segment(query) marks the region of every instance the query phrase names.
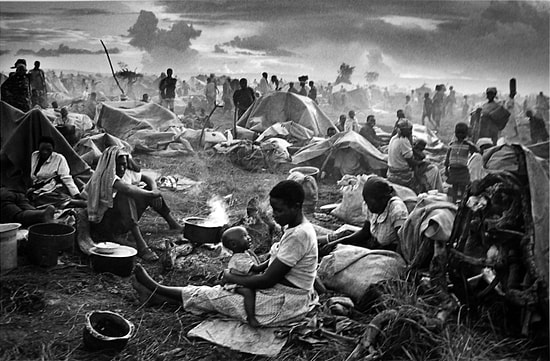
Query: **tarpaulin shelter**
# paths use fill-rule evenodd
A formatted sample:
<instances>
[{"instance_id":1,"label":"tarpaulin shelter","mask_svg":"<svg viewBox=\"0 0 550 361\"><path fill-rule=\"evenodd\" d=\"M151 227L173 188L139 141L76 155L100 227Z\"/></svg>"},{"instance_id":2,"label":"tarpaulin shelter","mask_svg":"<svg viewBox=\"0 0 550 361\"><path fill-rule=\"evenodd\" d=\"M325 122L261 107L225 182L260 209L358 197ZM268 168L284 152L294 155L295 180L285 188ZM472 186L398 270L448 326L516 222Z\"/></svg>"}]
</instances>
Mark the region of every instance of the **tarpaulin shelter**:
<instances>
[{"instance_id":1,"label":"tarpaulin shelter","mask_svg":"<svg viewBox=\"0 0 550 361\"><path fill-rule=\"evenodd\" d=\"M320 156L328 156L329 152L340 149L350 148L359 153L367 162L370 168L374 170L383 170L387 168L387 155L381 152L365 138L353 131L338 133L329 139L325 139L319 142L310 144L302 148L295 153L292 158L294 164L304 163Z\"/></svg>"},{"instance_id":2,"label":"tarpaulin shelter","mask_svg":"<svg viewBox=\"0 0 550 361\"><path fill-rule=\"evenodd\" d=\"M292 121L288 121L290 122L278 123L271 126L262 133L256 140L260 142L265 139L272 137L276 137L289 138L295 139L299 141L305 141L311 139L314 135L313 131Z\"/></svg>"},{"instance_id":3,"label":"tarpaulin shelter","mask_svg":"<svg viewBox=\"0 0 550 361\"><path fill-rule=\"evenodd\" d=\"M33 109L28 112L18 119L10 119L4 116L4 112L0 121L3 125L6 121L17 124L11 134L3 143L0 151L1 169L1 181L3 185L22 190L31 185L30 171L31 167L31 156L34 151L38 149L40 136L48 136L52 137L55 143L55 151L63 155L66 159L68 163L73 177L76 183L81 185L87 181L92 173L90 168L71 147L63 136L39 109Z\"/></svg>"},{"instance_id":4,"label":"tarpaulin shelter","mask_svg":"<svg viewBox=\"0 0 550 361\"><path fill-rule=\"evenodd\" d=\"M136 146L142 150L149 151L156 150L156 146L158 142L164 142L173 140L178 132L173 129L183 127L176 115L167 109L155 103L147 103L131 109L123 109L114 107L104 103L98 118L97 126L104 129L108 133L127 142L134 147Z\"/></svg>"},{"instance_id":5,"label":"tarpaulin shelter","mask_svg":"<svg viewBox=\"0 0 550 361\"><path fill-rule=\"evenodd\" d=\"M2 147L5 143L11 136L16 127L19 125L21 119L25 114L24 112L18 109L3 101L0 101L0 147Z\"/></svg>"},{"instance_id":6,"label":"tarpaulin shelter","mask_svg":"<svg viewBox=\"0 0 550 361\"><path fill-rule=\"evenodd\" d=\"M300 125L313 131L315 136L324 136L329 127L337 128L330 119L319 107L314 101L307 97L285 92L274 92L258 98L255 102L240 118L237 125L254 130L254 131L263 132L273 124L292 121Z\"/></svg>"}]
</instances>

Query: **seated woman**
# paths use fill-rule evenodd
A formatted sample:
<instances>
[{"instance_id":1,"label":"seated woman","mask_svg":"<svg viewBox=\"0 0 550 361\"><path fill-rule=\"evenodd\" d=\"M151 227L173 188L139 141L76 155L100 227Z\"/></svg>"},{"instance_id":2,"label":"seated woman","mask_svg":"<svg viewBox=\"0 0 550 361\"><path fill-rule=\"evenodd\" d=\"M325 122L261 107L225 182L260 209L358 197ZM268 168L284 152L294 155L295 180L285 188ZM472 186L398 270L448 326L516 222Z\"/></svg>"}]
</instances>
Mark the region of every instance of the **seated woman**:
<instances>
[{"instance_id":1,"label":"seated woman","mask_svg":"<svg viewBox=\"0 0 550 361\"><path fill-rule=\"evenodd\" d=\"M262 273L254 275L237 275L225 270L222 283L234 283L256 291L256 318L260 325L269 326L281 325L301 319L306 315L315 299L315 293L313 287L316 274L318 252L314 228L304 216L302 210L302 204L304 200L304 191L299 183L288 179L277 184L270 192L270 201L275 221L282 226L287 226L280 242L273 243L270 253L270 259L257 267ZM142 301L147 301L151 304L168 303L182 305L189 312L195 313L216 312L246 323L247 317L244 306L244 299L242 295L224 290L221 286L200 286L168 287L155 282L141 266L136 266L133 285Z\"/></svg>"},{"instance_id":2,"label":"seated woman","mask_svg":"<svg viewBox=\"0 0 550 361\"><path fill-rule=\"evenodd\" d=\"M87 199L87 214L90 225L90 233L94 239L112 241L130 231L135 240L139 256L146 261L155 261L159 258L147 245L139 228L138 221L149 205L166 220L171 229L181 230L181 226L171 215L169 209L152 179L144 174L127 169L129 155L117 146L111 146L104 151L99 160L96 170L86 185L84 194ZM147 185L144 190L134 184L142 180Z\"/></svg>"},{"instance_id":3,"label":"seated woman","mask_svg":"<svg viewBox=\"0 0 550 361\"><path fill-rule=\"evenodd\" d=\"M65 157L61 154L54 152L55 142L51 137L43 136L39 139L39 148L31 154L31 175L32 185L27 194L32 203L36 206L52 205L57 208L76 207L86 207L86 202L81 199L80 192L70 174L70 169Z\"/></svg>"},{"instance_id":4,"label":"seated woman","mask_svg":"<svg viewBox=\"0 0 550 361\"><path fill-rule=\"evenodd\" d=\"M342 237L338 234L320 237L319 242L320 246L323 246L321 253L325 255L331 252L337 243L348 244L371 249L382 249L395 251L399 250L399 241L398 231L404 223L408 216L408 211L405 204L396 194L392 186L383 178L376 176L370 176L364 185L362 195L367 207L366 211L367 219L360 230L350 235Z\"/></svg>"}]
</instances>

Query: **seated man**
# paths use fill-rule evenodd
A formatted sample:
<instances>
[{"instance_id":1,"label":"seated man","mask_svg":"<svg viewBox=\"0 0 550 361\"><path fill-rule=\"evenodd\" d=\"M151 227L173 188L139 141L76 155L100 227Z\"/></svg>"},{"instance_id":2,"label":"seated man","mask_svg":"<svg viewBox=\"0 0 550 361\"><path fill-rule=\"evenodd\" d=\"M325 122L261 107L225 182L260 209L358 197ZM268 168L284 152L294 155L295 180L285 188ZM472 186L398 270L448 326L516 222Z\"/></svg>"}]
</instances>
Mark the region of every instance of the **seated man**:
<instances>
[{"instance_id":1,"label":"seated man","mask_svg":"<svg viewBox=\"0 0 550 361\"><path fill-rule=\"evenodd\" d=\"M155 261L159 258L148 246L141 233L138 223L144 211L150 206L166 220L171 230L182 230L181 225L171 216L170 210L164 201L153 179L137 171L127 170L129 166L128 155L120 147L112 146L104 151L100 158L95 172L85 187L85 195L87 199L87 216L89 223L89 229L79 229L79 239L90 235L94 238L100 240L113 240L130 232L135 240L139 256L146 261ZM146 182L147 186L144 190L134 184L140 181ZM81 227L86 227L84 222L81 222Z\"/></svg>"}]
</instances>

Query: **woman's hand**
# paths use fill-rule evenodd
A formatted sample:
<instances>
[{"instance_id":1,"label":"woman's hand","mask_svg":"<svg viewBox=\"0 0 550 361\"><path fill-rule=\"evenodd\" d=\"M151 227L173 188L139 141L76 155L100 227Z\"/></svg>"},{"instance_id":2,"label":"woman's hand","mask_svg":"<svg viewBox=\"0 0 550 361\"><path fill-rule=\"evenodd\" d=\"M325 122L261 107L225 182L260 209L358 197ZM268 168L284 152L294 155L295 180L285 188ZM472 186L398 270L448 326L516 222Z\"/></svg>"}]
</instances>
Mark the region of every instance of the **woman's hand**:
<instances>
[{"instance_id":1,"label":"woman's hand","mask_svg":"<svg viewBox=\"0 0 550 361\"><path fill-rule=\"evenodd\" d=\"M224 285L228 283L235 283L232 279L232 274L231 274L229 269L224 269L223 272L220 283L222 284L220 285Z\"/></svg>"}]
</instances>

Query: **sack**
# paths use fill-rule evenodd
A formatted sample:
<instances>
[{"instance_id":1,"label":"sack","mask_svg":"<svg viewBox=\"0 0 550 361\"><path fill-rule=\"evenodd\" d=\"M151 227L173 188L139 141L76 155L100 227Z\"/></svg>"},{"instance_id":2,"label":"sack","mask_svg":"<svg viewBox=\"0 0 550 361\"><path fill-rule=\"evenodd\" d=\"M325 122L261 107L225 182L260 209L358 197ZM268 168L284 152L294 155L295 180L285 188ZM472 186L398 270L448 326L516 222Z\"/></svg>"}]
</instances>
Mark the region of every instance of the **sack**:
<instances>
[{"instance_id":1,"label":"sack","mask_svg":"<svg viewBox=\"0 0 550 361\"><path fill-rule=\"evenodd\" d=\"M511 113L502 106L498 106L497 108L492 111L488 114L499 131L501 131L505 128Z\"/></svg>"},{"instance_id":2,"label":"sack","mask_svg":"<svg viewBox=\"0 0 550 361\"><path fill-rule=\"evenodd\" d=\"M331 214L347 223L355 225L362 225L366 219L363 210L363 199L362 194L363 186L367 179L367 176L361 175L354 176L346 175L337 183L340 185L342 194L342 201L335 209L331 211Z\"/></svg>"},{"instance_id":3,"label":"sack","mask_svg":"<svg viewBox=\"0 0 550 361\"><path fill-rule=\"evenodd\" d=\"M315 179L311 176L307 176L300 172L294 170L287 178L287 180L292 180L297 182L301 184L304 190L305 195L303 205L303 209L305 213L313 213L316 207L318 199L318 186Z\"/></svg>"},{"instance_id":4,"label":"sack","mask_svg":"<svg viewBox=\"0 0 550 361\"><path fill-rule=\"evenodd\" d=\"M386 280L398 278L406 267L404 260L400 255L392 251L380 250L372 250L360 247L339 244L333 252L327 256L323 257L318 268L318 275L324 285L328 288L345 294L357 303L361 299L370 286Z\"/></svg>"}]
</instances>

